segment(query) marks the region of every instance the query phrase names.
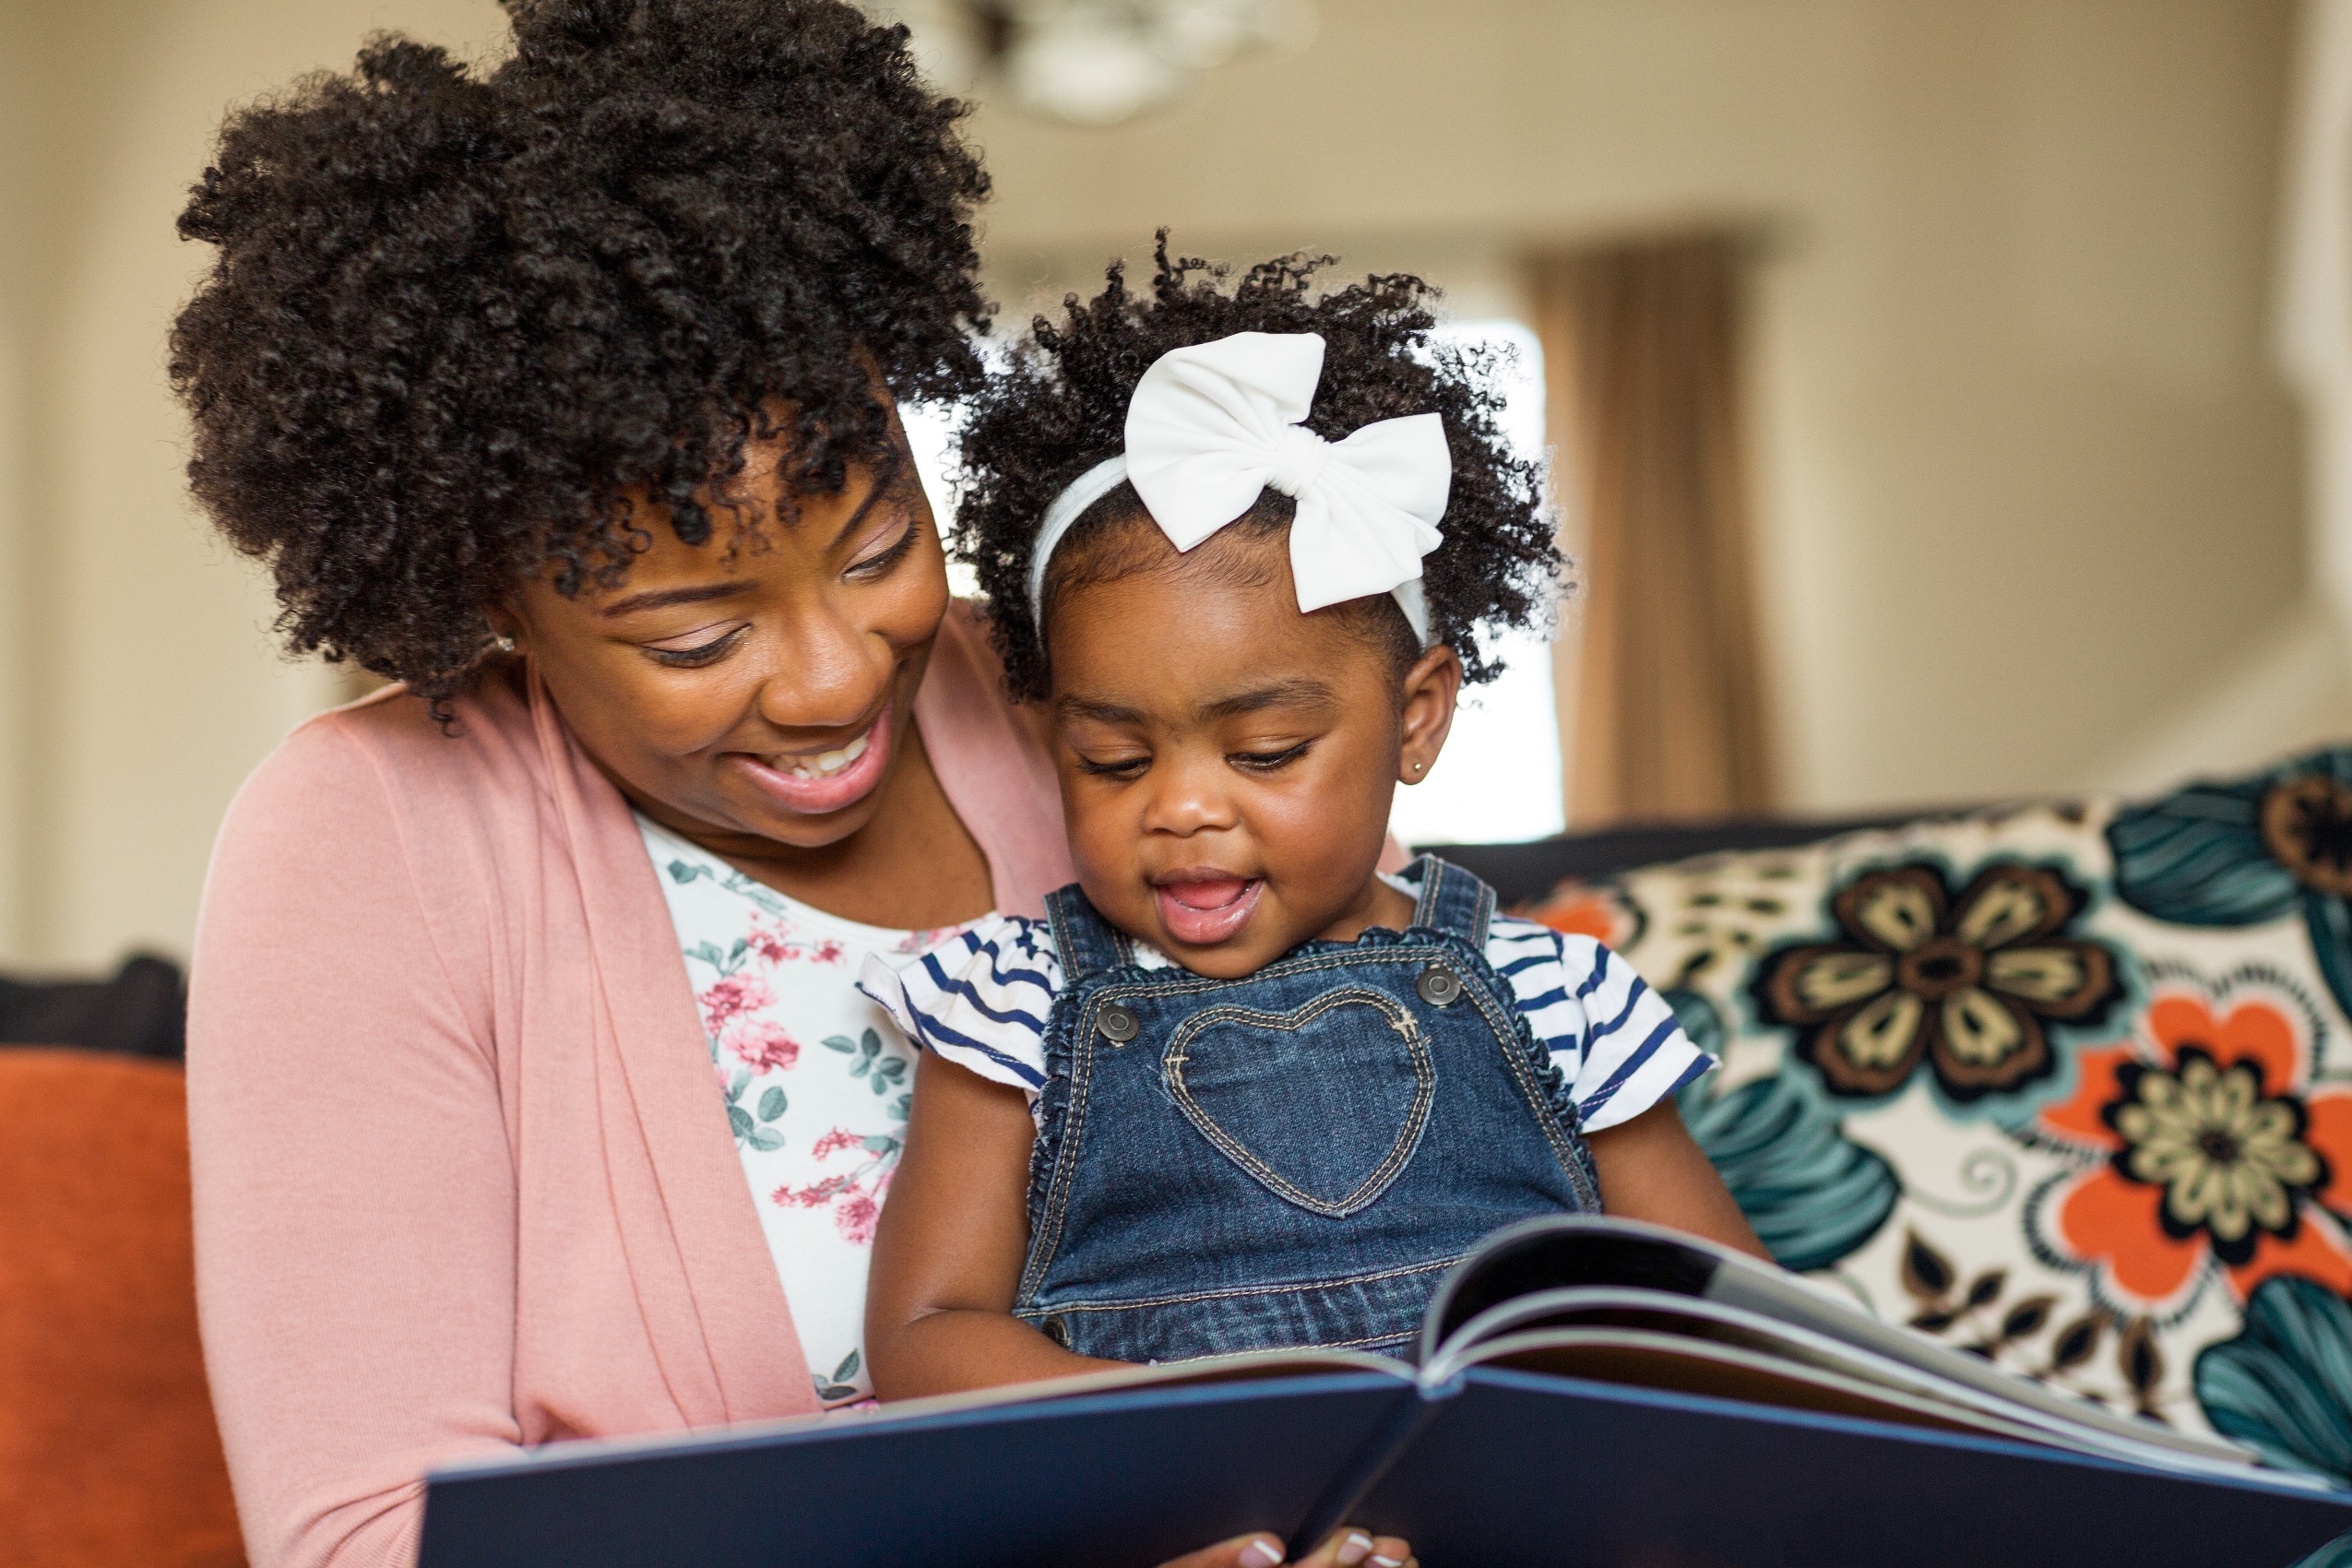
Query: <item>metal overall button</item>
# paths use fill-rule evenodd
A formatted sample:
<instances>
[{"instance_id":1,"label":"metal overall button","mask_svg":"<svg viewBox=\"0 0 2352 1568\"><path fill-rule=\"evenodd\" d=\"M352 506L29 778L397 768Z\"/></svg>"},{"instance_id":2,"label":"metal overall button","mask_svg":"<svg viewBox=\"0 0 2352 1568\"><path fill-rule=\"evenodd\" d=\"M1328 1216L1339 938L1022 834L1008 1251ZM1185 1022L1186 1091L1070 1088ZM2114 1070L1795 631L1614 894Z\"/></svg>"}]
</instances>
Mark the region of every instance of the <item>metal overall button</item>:
<instances>
[{"instance_id":1,"label":"metal overall button","mask_svg":"<svg viewBox=\"0 0 2352 1568\"><path fill-rule=\"evenodd\" d=\"M1133 1010L1113 1002L1105 1005L1098 1012L1096 1028L1102 1036L1115 1044L1123 1044L1134 1039L1139 1031L1139 1022Z\"/></svg>"},{"instance_id":2,"label":"metal overall button","mask_svg":"<svg viewBox=\"0 0 2352 1568\"><path fill-rule=\"evenodd\" d=\"M1416 983L1417 993L1425 1002L1434 1006L1444 1007L1455 1001L1462 993L1463 982L1453 971L1442 965L1432 964L1421 972Z\"/></svg>"},{"instance_id":3,"label":"metal overall button","mask_svg":"<svg viewBox=\"0 0 2352 1568\"><path fill-rule=\"evenodd\" d=\"M1070 1343L1069 1329L1065 1319L1060 1313L1047 1315L1041 1325L1043 1334L1053 1343L1067 1349Z\"/></svg>"}]
</instances>

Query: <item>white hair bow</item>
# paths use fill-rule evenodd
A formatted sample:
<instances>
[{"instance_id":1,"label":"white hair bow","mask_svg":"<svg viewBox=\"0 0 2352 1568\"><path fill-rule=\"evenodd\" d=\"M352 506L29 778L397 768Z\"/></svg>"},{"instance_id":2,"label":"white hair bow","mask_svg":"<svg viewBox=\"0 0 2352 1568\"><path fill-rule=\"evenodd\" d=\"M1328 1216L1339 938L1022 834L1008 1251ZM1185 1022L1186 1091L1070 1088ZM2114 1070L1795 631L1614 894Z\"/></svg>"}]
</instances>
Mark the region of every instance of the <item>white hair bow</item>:
<instances>
[{"instance_id":1,"label":"white hair bow","mask_svg":"<svg viewBox=\"0 0 2352 1568\"><path fill-rule=\"evenodd\" d=\"M1440 415L1431 413L1374 422L1334 444L1302 428L1320 379L1326 344L1320 335L1247 332L1170 351L1146 369L1129 402L1124 452L1087 471L1049 506L1033 555L1028 584L1033 611L1042 622L1042 588L1052 551L1080 515L1123 480L1131 482L1154 519L1179 552L1190 550L1247 512L1268 485L1297 500L1289 543L1292 572L1301 612L1382 592L1393 593L1424 646L1430 634L1421 588L1422 558L1439 546L1452 467Z\"/></svg>"}]
</instances>

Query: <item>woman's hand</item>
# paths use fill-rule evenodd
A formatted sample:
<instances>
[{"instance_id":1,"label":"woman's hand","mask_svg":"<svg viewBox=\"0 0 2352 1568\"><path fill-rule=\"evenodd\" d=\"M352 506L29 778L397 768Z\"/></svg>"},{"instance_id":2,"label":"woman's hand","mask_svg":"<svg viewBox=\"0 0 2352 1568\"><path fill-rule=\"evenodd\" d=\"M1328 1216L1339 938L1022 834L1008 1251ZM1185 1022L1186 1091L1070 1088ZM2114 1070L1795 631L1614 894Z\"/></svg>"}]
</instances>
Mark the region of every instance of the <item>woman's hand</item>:
<instances>
[{"instance_id":1,"label":"woman's hand","mask_svg":"<svg viewBox=\"0 0 2352 1568\"><path fill-rule=\"evenodd\" d=\"M1408 1542L1399 1537L1374 1537L1352 1526L1337 1529L1310 1555L1298 1561L1293 1568L1420 1568ZM1275 1568L1286 1561L1281 1541L1272 1535L1261 1533L1239 1537L1163 1564L1161 1568Z\"/></svg>"}]
</instances>

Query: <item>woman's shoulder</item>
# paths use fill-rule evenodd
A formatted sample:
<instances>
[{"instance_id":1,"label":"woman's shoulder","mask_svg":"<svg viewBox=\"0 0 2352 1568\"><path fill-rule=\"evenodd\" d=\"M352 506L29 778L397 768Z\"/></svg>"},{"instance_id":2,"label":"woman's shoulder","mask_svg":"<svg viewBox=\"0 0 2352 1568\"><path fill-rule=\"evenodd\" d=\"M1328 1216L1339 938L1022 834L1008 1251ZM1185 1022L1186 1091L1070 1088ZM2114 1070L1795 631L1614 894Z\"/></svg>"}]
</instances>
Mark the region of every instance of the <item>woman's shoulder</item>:
<instances>
[{"instance_id":1,"label":"woman's shoulder","mask_svg":"<svg viewBox=\"0 0 2352 1568\"><path fill-rule=\"evenodd\" d=\"M389 868L477 858L461 849L462 840L475 840L481 855L494 854L499 843L524 840L547 792L529 707L515 671L494 669L453 702L451 723L439 723L424 703L396 685L311 719L293 730L251 773L228 809L214 852L215 881L249 868L271 878L346 865L358 856Z\"/></svg>"},{"instance_id":2,"label":"woman's shoulder","mask_svg":"<svg viewBox=\"0 0 2352 1568\"><path fill-rule=\"evenodd\" d=\"M532 721L517 669L493 667L453 700L445 725L403 685L390 685L351 703L321 713L296 727L252 773L241 795L266 797L274 807L328 806L358 797L410 799L445 792L494 800L505 787L525 782L532 772Z\"/></svg>"}]
</instances>

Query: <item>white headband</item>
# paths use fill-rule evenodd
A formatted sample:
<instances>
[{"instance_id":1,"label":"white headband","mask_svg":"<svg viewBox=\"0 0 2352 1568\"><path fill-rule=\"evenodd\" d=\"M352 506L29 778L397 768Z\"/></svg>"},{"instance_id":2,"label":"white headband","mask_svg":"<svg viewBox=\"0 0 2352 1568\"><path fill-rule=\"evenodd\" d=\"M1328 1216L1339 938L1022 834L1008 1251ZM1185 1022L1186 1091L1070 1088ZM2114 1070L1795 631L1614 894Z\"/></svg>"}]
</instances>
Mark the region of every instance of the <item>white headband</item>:
<instances>
[{"instance_id":1,"label":"white headband","mask_svg":"<svg viewBox=\"0 0 2352 1568\"><path fill-rule=\"evenodd\" d=\"M1268 486L1296 499L1289 558L1301 612L1386 591L1395 597L1421 644L1430 640L1420 561L1443 541L1439 527L1450 492L1451 464L1440 415L1432 413L1373 422L1334 444L1302 428L1319 382L1326 345L1321 335L1247 332L1170 351L1147 368L1131 398L1124 428L1125 451L1092 468L1054 499L1041 523L1028 580L1032 610L1042 630L1042 592L1051 554L1079 517L1123 481L1131 482L1154 520L1180 552L1188 551L1246 513Z\"/></svg>"}]
</instances>

